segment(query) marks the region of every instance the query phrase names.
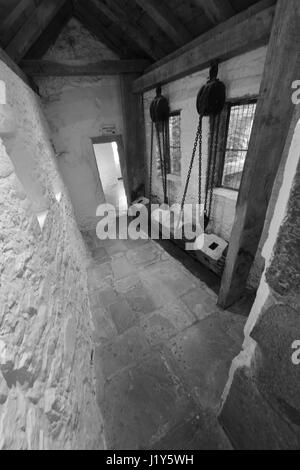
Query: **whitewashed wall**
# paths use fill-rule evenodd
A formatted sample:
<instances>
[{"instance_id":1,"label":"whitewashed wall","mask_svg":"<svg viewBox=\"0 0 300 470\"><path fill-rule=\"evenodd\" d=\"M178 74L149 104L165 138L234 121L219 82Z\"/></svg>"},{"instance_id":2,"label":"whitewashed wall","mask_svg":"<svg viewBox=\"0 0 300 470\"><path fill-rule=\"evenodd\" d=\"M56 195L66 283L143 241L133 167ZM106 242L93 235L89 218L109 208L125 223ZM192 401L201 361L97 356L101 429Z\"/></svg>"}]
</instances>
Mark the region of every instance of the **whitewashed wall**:
<instances>
[{"instance_id":1,"label":"whitewashed wall","mask_svg":"<svg viewBox=\"0 0 300 470\"><path fill-rule=\"evenodd\" d=\"M78 223L82 230L94 229L97 223L96 212L98 205L104 201L103 191L92 146L91 138L100 136L103 125L115 125L118 134L122 134L123 128L119 77L113 77L72 77L44 78L36 80L42 96L43 107L50 126L52 140L58 153L62 153L58 160L58 164L64 180L69 190ZM46 54L44 59L58 61L83 63L117 58L114 54L97 40L76 20L72 19L64 29L55 44Z\"/></svg>"}]
</instances>

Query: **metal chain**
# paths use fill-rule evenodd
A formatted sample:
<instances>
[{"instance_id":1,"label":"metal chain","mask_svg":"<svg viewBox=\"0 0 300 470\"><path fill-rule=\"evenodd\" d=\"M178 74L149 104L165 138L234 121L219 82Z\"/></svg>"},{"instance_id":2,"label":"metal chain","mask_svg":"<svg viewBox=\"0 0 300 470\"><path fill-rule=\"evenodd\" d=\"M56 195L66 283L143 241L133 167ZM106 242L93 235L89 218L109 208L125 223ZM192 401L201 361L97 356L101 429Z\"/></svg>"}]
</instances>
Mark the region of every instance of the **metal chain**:
<instances>
[{"instance_id":1,"label":"metal chain","mask_svg":"<svg viewBox=\"0 0 300 470\"><path fill-rule=\"evenodd\" d=\"M167 163L167 134L166 136L167 128L167 124L166 122L162 122L162 128L163 150L163 154L164 180L164 186L165 190L164 199L164 203L167 204L168 200L167 187L168 189L167 182L167 176L168 172Z\"/></svg>"},{"instance_id":2,"label":"metal chain","mask_svg":"<svg viewBox=\"0 0 300 470\"><path fill-rule=\"evenodd\" d=\"M210 219L212 206L213 193L214 187L216 166L217 154L217 145L219 138L219 128L220 130L219 122L215 123L216 118L214 116L213 120L213 124L212 137L213 141L212 158L212 174L210 186L209 202L208 211L208 216ZM215 133L216 131L216 136L214 135Z\"/></svg>"},{"instance_id":3,"label":"metal chain","mask_svg":"<svg viewBox=\"0 0 300 470\"><path fill-rule=\"evenodd\" d=\"M181 204L181 212L183 211L186 198L189 185L192 171L196 154L198 142L200 140L202 145L202 118L200 115L199 122L194 145L191 159L189 168L185 187ZM201 191L201 182L199 185ZM200 151L201 153L201 148ZM201 181L201 176L200 179Z\"/></svg>"},{"instance_id":4,"label":"metal chain","mask_svg":"<svg viewBox=\"0 0 300 470\"><path fill-rule=\"evenodd\" d=\"M165 160L162 153L162 144L164 147L164 138L163 139L163 143L161 143L159 128L160 123L156 123L156 130L157 140L159 152L160 163L161 167L162 181L164 197L164 203L167 203L167 178L166 171ZM164 124L162 124L162 133L164 137L164 125Z\"/></svg>"},{"instance_id":5,"label":"metal chain","mask_svg":"<svg viewBox=\"0 0 300 470\"><path fill-rule=\"evenodd\" d=\"M153 159L154 141L154 124L152 120L151 129L151 145L150 164L150 170L149 189L149 197L150 205L151 207L153 195L152 194L153 174Z\"/></svg>"},{"instance_id":6,"label":"metal chain","mask_svg":"<svg viewBox=\"0 0 300 470\"><path fill-rule=\"evenodd\" d=\"M198 129L199 135L199 164L198 183L198 203L200 207L202 200L202 118L201 120L201 125L199 131Z\"/></svg>"},{"instance_id":7,"label":"metal chain","mask_svg":"<svg viewBox=\"0 0 300 470\"><path fill-rule=\"evenodd\" d=\"M209 217L208 203L209 201L209 192L211 185L211 180L212 160L214 148L214 142L215 122L215 118L213 117L210 139L209 151L207 165L206 185L205 192L205 202L204 211L206 216Z\"/></svg>"}]
</instances>

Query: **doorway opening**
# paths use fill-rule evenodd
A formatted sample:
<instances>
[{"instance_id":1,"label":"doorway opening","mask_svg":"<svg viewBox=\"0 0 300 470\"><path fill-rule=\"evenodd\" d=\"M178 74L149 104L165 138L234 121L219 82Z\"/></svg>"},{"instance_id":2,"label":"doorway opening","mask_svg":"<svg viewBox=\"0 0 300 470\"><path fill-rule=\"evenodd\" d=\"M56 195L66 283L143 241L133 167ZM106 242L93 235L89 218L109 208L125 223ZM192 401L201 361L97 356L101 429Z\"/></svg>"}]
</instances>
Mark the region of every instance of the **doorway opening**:
<instances>
[{"instance_id":1,"label":"doorway opening","mask_svg":"<svg viewBox=\"0 0 300 470\"><path fill-rule=\"evenodd\" d=\"M121 136L106 136L93 139L93 147L99 173L105 197L106 203L114 206L118 215L121 215L127 213L128 207L128 203L125 185L126 183L123 178L124 168L124 150Z\"/></svg>"}]
</instances>

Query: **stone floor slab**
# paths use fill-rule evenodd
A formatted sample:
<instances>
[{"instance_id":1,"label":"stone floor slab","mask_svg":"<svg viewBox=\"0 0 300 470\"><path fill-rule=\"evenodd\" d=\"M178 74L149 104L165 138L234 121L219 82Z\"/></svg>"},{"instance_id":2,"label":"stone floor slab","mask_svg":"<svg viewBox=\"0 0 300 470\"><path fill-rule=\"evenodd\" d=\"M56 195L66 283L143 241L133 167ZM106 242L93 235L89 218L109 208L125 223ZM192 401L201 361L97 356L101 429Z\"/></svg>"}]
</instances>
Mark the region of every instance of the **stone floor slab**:
<instances>
[{"instance_id":1,"label":"stone floor slab","mask_svg":"<svg viewBox=\"0 0 300 470\"><path fill-rule=\"evenodd\" d=\"M96 354L102 365L103 372L105 377L108 378L112 376L121 370L127 368L140 361L148 354L150 346L144 333L139 327L134 327L119 336L113 341L96 350Z\"/></svg>"},{"instance_id":2,"label":"stone floor slab","mask_svg":"<svg viewBox=\"0 0 300 470\"><path fill-rule=\"evenodd\" d=\"M141 282L132 289L126 292L125 296L129 305L130 305L131 309L137 313L141 316L146 315L154 311L156 307L154 303L144 287Z\"/></svg>"},{"instance_id":3,"label":"stone floor slab","mask_svg":"<svg viewBox=\"0 0 300 470\"><path fill-rule=\"evenodd\" d=\"M236 344L224 331L220 326L222 319L222 315L214 315L189 328L174 338L170 340L167 346L173 357L170 359L174 368L179 371L184 382L193 395L199 405L212 409L216 409L219 405L222 394L227 381L232 359L240 352L240 348Z\"/></svg>"},{"instance_id":4,"label":"stone floor slab","mask_svg":"<svg viewBox=\"0 0 300 470\"><path fill-rule=\"evenodd\" d=\"M132 310L127 302L124 299L110 305L109 310L113 321L119 334L121 334L135 325L138 321L138 317L136 313Z\"/></svg>"},{"instance_id":5,"label":"stone floor slab","mask_svg":"<svg viewBox=\"0 0 300 470\"><path fill-rule=\"evenodd\" d=\"M95 328L94 336L95 352L94 356L98 403L104 416L106 435L109 448L118 450L147 449L166 450L225 449L230 447L217 420L217 412L232 360L241 350L245 318L218 310L216 296L207 286L174 260L154 242L149 240L103 241L94 239L91 232L85 238L87 247L94 256L88 271L90 302Z\"/></svg>"},{"instance_id":6,"label":"stone floor slab","mask_svg":"<svg viewBox=\"0 0 300 470\"><path fill-rule=\"evenodd\" d=\"M210 412L199 409L198 414L191 419L186 419L177 426L169 431L166 436L152 446L152 450L161 451L173 451L216 450L232 450L232 447L224 432L218 422L216 417Z\"/></svg>"},{"instance_id":7,"label":"stone floor slab","mask_svg":"<svg viewBox=\"0 0 300 470\"><path fill-rule=\"evenodd\" d=\"M212 292L208 292L202 282L196 289L192 289L181 297L182 300L185 304L195 315L200 321L206 318L214 313L221 312L221 311L217 305L217 296Z\"/></svg>"},{"instance_id":8,"label":"stone floor slab","mask_svg":"<svg viewBox=\"0 0 300 470\"><path fill-rule=\"evenodd\" d=\"M170 302L164 307L154 312L141 322L141 326L144 331L149 342L153 346L163 343L187 328L197 321L195 318L187 309L184 305L178 302Z\"/></svg>"},{"instance_id":9,"label":"stone floor slab","mask_svg":"<svg viewBox=\"0 0 300 470\"><path fill-rule=\"evenodd\" d=\"M191 416L195 411L195 405L185 391L178 378L169 368L159 354L155 353L133 368L122 372L111 379L106 384L103 401L99 404L104 413L104 419L107 432L108 448L113 449L126 450L145 449L150 448L153 443L164 436L167 432L180 423L187 416Z\"/></svg>"},{"instance_id":10,"label":"stone floor slab","mask_svg":"<svg viewBox=\"0 0 300 470\"><path fill-rule=\"evenodd\" d=\"M115 280L119 280L126 277L129 277L135 274L135 269L130 264L125 256L120 256L112 258L111 267L114 277Z\"/></svg>"}]
</instances>

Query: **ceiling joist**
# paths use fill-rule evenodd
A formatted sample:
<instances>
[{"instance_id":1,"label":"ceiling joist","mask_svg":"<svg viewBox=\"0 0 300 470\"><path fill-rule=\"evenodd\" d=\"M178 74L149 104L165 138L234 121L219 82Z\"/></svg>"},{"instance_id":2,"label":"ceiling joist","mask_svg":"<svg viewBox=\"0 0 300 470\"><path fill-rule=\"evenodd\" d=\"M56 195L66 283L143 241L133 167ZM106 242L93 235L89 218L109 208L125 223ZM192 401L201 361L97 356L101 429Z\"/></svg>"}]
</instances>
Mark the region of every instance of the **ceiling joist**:
<instances>
[{"instance_id":1,"label":"ceiling joist","mask_svg":"<svg viewBox=\"0 0 300 470\"><path fill-rule=\"evenodd\" d=\"M30 76L37 77L53 76L57 77L68 76L95 76L129 74L142 73L149 65L149 61L145 60L106 60L84 64L67 64L44 60L24 60L20 62L20 66L25 73Z\"/></svg>"}]
</instances>

